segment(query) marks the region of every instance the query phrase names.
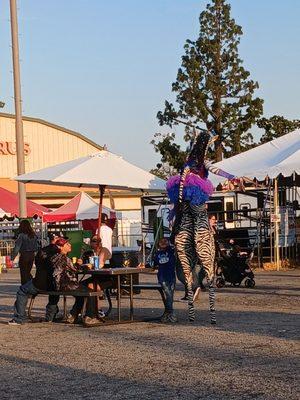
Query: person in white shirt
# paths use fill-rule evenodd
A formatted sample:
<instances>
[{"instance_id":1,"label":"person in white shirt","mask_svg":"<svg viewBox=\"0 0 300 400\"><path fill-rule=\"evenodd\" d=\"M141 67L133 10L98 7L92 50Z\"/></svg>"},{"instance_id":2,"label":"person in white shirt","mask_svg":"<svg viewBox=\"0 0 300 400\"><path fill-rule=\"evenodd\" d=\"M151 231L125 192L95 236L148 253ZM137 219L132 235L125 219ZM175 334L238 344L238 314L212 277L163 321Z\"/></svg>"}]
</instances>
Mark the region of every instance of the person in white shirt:
<instances>
[{"instance_id":1,"label":"person in white shirt","mask_svg":"<svg viewBox=\"0 0 300 400\"><path fill-rule=\"evenodd\" d=\"M112 236L113 232L111 228L107 225L108 219L108 218L107 214L103 213L101 215L100 240L101 238L101 249L99 255L99 268L103 268L107 260L111 259L112 255ZM97 235L98 231L98 229L96 233Z\"/></svg>"}]
</instances>

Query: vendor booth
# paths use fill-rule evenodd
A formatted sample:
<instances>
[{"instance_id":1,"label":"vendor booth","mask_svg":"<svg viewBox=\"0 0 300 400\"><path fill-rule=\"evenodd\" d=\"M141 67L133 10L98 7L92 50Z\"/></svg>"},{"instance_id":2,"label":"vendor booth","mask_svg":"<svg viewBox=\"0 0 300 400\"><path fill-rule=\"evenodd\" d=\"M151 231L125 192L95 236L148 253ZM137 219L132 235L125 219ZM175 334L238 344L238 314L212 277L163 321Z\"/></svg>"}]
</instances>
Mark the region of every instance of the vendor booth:
<instances>
[{"instance_id":1,"label":"vendor booth","mask_svg":"<svg viewBox=\"0 0 300 400\"><path fill-rule=\"evenodd\" d=\"M11 254L12 249L14 246L14 239L16 235L16 231L19 226L19 218L18 220L19 210L18 195L1 187L0 190L0 256L7 256ZM35 231L40 238L42 238L42 221L41 216L50 210L32 201L27 200L27 217L30 218Z\"/></svg>"},{"instance_id":2,"label":"vendor booth","mask_svg":"<svg viewBox=\"0 0 300 400\"><path fill-rule=\"evenodd\" d=\"M9 217L18 216L19 214L19 210L18 195L5 189L0 187L0 217L3 217L5 215ZM49 211L47 208L29 200L26 201L27 209L27 217L40 216Z\"/></svg>"},{"instance_id":3,"label":"vendor booth","mask_svg":"<svg viewBox=\"0 0 300 400\"><path fill-rule=\"evenodd\" d=\"M95 234L98 226L98 218L99 206L97 202L92 199L89 195L84 192L80 192L72 199L67 203L54 211L43 214L43 222L47 223L47 228L48 232L62 232L72 240L72 250L71 257L79 257L81 253L81 246L84 240ZM108 216L108 225L114 230L117 218L122 216L114 210L103 206L101 211Z\"/></svg>"}]
</instances>

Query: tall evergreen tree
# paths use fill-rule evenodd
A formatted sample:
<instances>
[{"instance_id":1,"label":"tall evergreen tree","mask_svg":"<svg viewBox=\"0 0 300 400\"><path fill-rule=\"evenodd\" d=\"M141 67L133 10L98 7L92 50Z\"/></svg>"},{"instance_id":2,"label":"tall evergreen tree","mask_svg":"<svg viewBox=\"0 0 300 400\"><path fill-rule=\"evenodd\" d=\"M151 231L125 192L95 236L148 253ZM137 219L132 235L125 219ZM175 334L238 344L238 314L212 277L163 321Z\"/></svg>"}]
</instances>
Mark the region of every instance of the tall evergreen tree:
<instances>
[{"instance_id":1,"label":"tall evergreen tree","mask_svg":"<svg viewBox=\"0 0 300 400\"><path fill-rule=\"evenodd\" d=\"M214 157L215 161L220 161L224 155L233 155L245 150L252 141L252 136L248 131L262 113L263 100L253 95L259 84L249 78L250 74L243 66L243 61L239 58L238 51L242 29L230 15L231 6L224 0L213 0L200 15L200 33L197 41L187 40L184 47L185 53L182 58L182 64L178 71L176 82L172 83L172 91L176 93L176 99L177 107L166 100L164 111L158 112L157 116L160 125L167 125L171 128L181 122L185 123L185 140L189 140L195 126L204 127L211 131L213 135L218 135L215 145ZM161 154L163 162L176 169L179 161L177 156L172 154L176 148L179 153L179 159L182 158L182 152L172 137L158 134L152 142L156 151Z\"/></svg>"}]
</instances>

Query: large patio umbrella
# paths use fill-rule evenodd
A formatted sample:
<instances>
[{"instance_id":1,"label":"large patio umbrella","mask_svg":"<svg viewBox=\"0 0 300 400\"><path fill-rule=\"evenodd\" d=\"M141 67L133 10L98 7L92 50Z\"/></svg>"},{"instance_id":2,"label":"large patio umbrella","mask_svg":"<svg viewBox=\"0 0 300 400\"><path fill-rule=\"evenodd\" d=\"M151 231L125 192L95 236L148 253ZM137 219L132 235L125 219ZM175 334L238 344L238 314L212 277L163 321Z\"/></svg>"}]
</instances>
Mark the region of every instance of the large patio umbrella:
<instances>
[{"instance_id":1,"label":"large patio umbrella","mask_svg":"<svg viewBox=\"0 0 300 400\"><path fill-rule=\"evenodd\" d=\"M148 192L154 191L157 192L165 192L165 181L142 169L128 162L121 157L105 150L98 153L49 167L33 172L21 175L14 179L26 183L32 182L46 184L83 187L98 187L100 191L100 197L98 219L98 225L100 229L103 198L105 189L137 189Z\"/></svg>"},{"instance_id":2,"label":"large patio umbrella","mask_svg":"<svg viewBox=\"0 0 300 400\"><path fill-rule=\"evenodd\" d=\"M9 216L19 216L19 203L17 194L7 190L3 188L0 188L0 216L6 215ZM43 206L29 200L26 201L27 207L27 217L32 217L35 215L42 216L44 213L49 211L49 209Z\"/></svg>"}]
</instances>

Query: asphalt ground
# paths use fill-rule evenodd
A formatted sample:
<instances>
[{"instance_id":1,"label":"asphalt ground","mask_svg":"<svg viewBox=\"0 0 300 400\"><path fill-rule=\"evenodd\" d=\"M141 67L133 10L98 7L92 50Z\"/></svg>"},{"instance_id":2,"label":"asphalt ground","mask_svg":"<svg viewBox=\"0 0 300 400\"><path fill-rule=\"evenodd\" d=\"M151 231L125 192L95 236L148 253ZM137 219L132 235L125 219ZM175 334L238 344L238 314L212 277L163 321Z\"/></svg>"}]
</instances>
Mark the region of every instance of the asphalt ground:
<instances>
[{"instance_id":1,"label":"asphalt ground","mask_svg":"<svg viewBox=\"0 0 300 400\"><path fill-rule=\"evenodd\" d=\"M299 284L300 270L256 272L256 285L254 289L227 287L217 290L217 326L211 326L209 320L207 292L202 293L196 305L196 321L191 325L187 320L187 304L179 300L183 295L183 288L178 284L175 296L175 308L179 321L175 324L163 324L159 322L138 322L119 325L105 325L89 329L60 323L30 323L20 326L8 326L7 322L12 315L14 299L19 280L18 270L0 276L0 399L111 399L215 399L282 399L299 400L299 309ZM157 292L143 292L134 296L135 314L137 318L156 317L162 314L162 303ZM42 318L47 298L41 296L35 301L34 315ZM140 280L144 282L155 282L155 276L141 275ZM128 314L128 298L122 299L124 316Z\"/></svg>"}]
</instances>

